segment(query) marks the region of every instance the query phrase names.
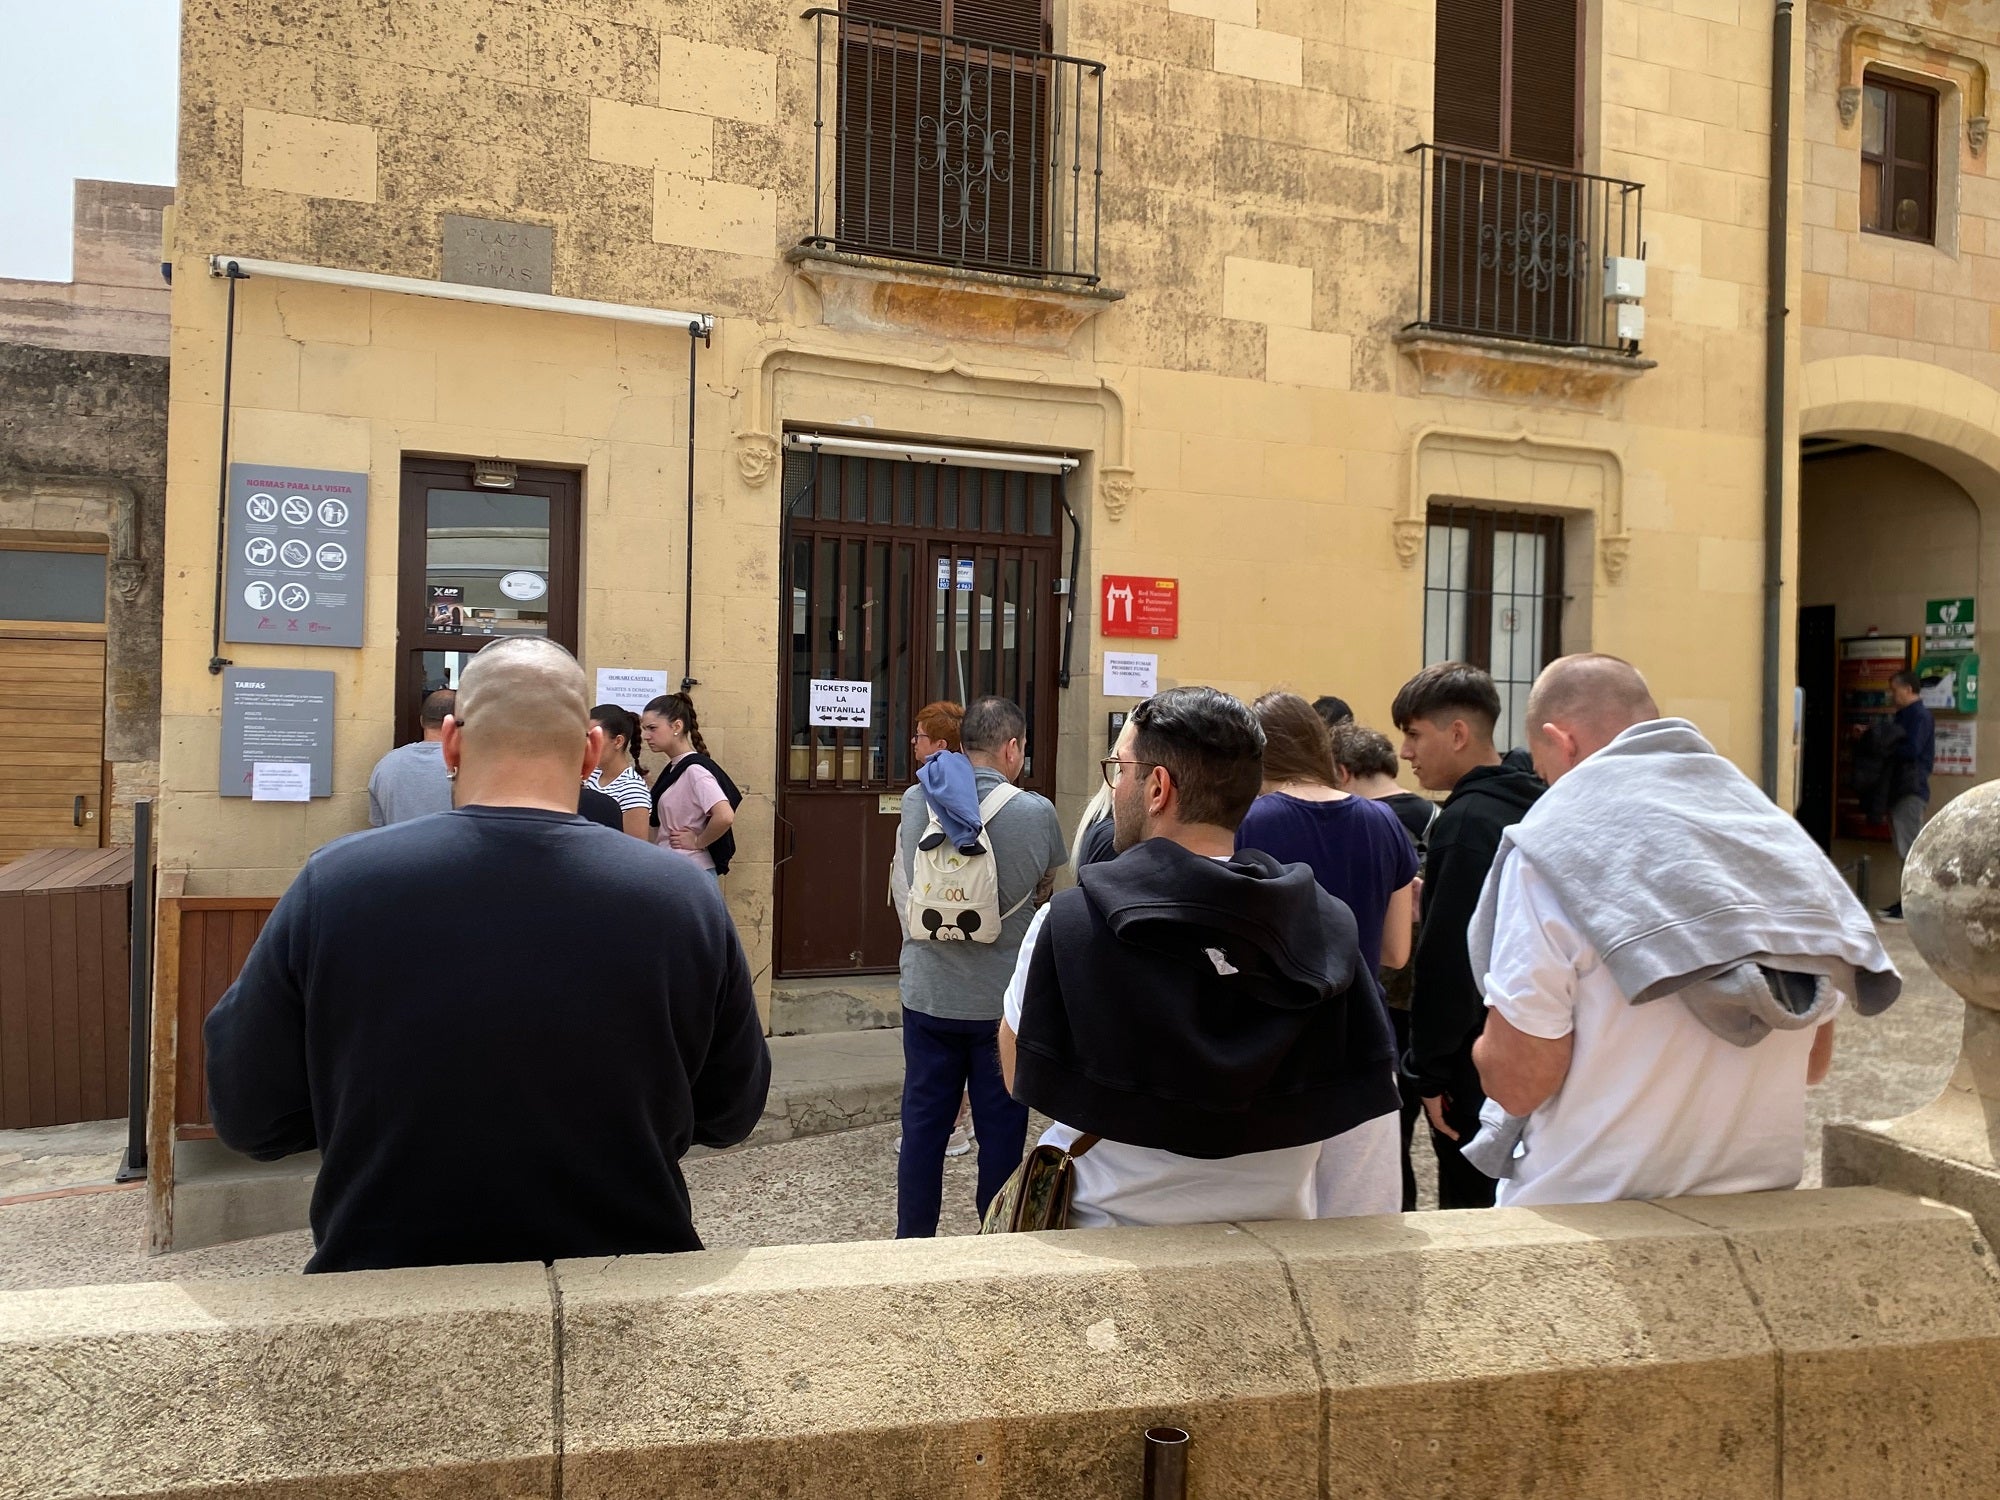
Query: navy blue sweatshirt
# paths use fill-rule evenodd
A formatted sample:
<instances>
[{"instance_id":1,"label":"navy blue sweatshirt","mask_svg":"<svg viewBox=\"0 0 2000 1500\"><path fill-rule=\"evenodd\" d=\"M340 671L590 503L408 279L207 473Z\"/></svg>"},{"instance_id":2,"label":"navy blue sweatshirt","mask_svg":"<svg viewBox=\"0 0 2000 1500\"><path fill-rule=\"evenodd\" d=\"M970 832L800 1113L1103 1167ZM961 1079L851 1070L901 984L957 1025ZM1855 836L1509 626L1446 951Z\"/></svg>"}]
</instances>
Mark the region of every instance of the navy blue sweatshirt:
<instances>
[{"instance_id":1,"label":"navy blue sweatshirt","mask_svg":"<svg viewBox=\"0 0 2000 1500\"><path fill-rule=\"evenodd\" d=\"M205 1023L211 1117L224 1143L262 1161L317 1148L323 1155L310 1213L317 1247L308 1271L531 1260L701 1249L679 1163L691 1144L731 1146L748 1136L765 1104L770 1068L744 952L712 879L679 855L565 813L473 806L339 839L313 854L259 936L242 972Z\"/></svg>"}]
</instances>

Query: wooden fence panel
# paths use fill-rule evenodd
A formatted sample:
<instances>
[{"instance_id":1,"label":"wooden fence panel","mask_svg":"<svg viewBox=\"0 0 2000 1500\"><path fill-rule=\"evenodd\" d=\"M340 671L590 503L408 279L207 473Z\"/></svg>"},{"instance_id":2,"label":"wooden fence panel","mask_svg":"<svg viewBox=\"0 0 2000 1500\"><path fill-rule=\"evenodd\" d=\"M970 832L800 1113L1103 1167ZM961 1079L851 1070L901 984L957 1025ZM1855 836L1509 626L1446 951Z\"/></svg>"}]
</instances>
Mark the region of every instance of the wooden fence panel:
<instances>
[{"instance_id":1,"label":"wooden fence panel","mask_svg":"<svg viewBox=\"0 0 2000 1500\"><path fill-rule=\"evenodd\" d=\"M276 903L276 898L241 897L182 898L178 904L180 926L175 1121L181 1138L211 1133L206 1093L203 1022L241 970L255 940Z\"/></svg>"},{"instance_id":2,"label":"wooden fence panel","mask_svg":"<svg viewBox=\"0 0 2000 1500\"><path fill-rule=\"evenodd\" d=\"M131 850L45 850L0 869L0 1128L26 1128L121 1117L128 1110Z\"/></svg>"}]
</instances>

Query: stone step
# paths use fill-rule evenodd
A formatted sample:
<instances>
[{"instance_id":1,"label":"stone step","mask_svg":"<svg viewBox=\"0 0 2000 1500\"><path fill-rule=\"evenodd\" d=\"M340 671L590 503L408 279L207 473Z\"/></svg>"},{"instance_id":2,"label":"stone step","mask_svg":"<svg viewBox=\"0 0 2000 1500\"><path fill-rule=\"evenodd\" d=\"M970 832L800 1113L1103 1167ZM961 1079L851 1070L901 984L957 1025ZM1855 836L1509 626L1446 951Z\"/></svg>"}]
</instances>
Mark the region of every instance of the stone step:
<instances>
[{"instance_id":1,"label":"stone step","mask_svg":"<svg viewBox=\"0 0 2000 1500\"><path fill-rule=\"evenodd\" d=\"M744 1145L761 1145L885 1122L899 1117L902 1070L901 1030L880 1029L809 1036L772 1037L770 1044L774 1069L764 1115ZM187 1250L306 1227L311 1193L319 1161L316 1153L261 1164L238 1155L216 1140L183 1141L176 1147L173 1250Z\"/></svg>"},{"instance_id":2,"label":"stone step","mask_svg":"<svg viewBox=\"0 0 2000 1500\"><path fill-rule=\"evenodd\" d=\"M848 1033L901 1027L901 1012L896 975L867 975L827 979L780 981L773 986L770 1017L773 1037Z\"/></svg>"}]
</instances>

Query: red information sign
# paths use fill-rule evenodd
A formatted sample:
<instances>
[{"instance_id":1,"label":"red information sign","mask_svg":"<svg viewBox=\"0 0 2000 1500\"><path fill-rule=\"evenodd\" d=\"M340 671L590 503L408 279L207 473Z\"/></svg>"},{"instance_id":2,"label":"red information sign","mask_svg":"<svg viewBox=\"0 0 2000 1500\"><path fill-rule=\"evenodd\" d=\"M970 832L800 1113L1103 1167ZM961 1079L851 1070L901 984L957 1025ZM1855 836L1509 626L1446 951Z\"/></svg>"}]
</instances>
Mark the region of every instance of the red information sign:
<instances>
[{"instance_id":1,"label":"red information sign","mask_svg":"<svg viewBox=\"0 0 2000 1500\"><path fill-rule=\"evenodd\" d=\"M1149 576L1107 575L1102 579L1100 597L1100 634L1109 637L1177 638L1178 633L1178 580Z\"/></svg>"}]
</instances>

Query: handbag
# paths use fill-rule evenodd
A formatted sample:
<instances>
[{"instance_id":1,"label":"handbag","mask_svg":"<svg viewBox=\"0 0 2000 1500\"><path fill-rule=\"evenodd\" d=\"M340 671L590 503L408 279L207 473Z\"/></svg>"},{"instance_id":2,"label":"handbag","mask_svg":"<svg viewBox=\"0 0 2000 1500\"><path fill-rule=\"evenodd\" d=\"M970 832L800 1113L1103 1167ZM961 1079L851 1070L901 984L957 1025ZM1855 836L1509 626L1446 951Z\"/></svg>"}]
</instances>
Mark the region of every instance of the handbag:
<instances>
[{"instance_id":1,"label":"handbag","mask_svg":"<svg viewBox=\"0 0 2000 1500\"><path fill-rule=\"evenodd\" d=\"M1074 1188L1074 1164L1101 1140L1097 1135L1081 1135L1068 1150L1045 1144L1035 1145L990 1202L979 1231L983 1235L1067 1229Z\"/></svg>"}]
</instances>

